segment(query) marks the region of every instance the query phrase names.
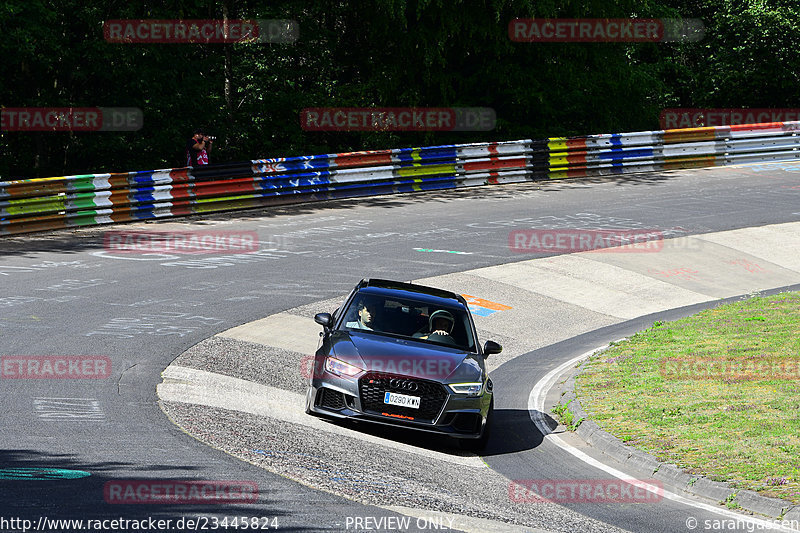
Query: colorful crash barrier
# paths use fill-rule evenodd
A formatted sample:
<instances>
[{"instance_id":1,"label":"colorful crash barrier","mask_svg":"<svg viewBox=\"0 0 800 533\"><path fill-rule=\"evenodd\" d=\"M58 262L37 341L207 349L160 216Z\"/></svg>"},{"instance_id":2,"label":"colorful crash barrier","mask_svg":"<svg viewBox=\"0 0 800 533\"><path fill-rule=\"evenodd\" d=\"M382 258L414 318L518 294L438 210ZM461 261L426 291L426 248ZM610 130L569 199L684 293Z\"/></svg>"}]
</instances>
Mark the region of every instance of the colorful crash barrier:
<instances>
[{"instance_id":1,"label":"colorful crash barrier","mask_svg":"<svg viewBox=\"0 0 800 533\"><path fill-rule=\"evenodd\" d=\"M0 182L0 235L189 215L229 210L367 196L579 177L613 175L796 159L800 158L800 122L767 123L555 138L394 149L267 159L219 165L121 173L92 174Z\"/></svg>"}]
</instances>

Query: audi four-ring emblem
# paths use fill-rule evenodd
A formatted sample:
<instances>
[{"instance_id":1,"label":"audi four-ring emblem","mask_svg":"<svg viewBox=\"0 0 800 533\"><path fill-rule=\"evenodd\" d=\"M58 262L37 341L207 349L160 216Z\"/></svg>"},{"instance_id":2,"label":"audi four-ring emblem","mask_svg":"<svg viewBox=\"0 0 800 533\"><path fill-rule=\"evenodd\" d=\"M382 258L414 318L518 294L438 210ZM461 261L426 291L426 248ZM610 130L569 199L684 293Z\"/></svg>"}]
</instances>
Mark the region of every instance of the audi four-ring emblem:
<instances>
[{"instance_id":1,"label":"audi four-ring emblem","mask_svg":"<svg viewBox=\"0 0 800 533\"><path fill-rule=\"evenodd\" d=\"M389 380L388 384L390 388L398 390L411 391L417 391L419 387L417 383L413 381L395 378Z\"/></svg>"}]
</instances>

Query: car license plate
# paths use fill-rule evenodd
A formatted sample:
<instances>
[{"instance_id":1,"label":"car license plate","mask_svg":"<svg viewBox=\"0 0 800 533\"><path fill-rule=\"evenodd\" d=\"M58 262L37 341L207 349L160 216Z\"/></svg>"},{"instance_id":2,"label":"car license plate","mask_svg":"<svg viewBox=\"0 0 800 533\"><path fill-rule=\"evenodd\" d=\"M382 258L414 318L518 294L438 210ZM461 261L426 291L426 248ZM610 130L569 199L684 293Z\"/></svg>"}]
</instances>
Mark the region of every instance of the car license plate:
<instances>
[{"instance_id":1,"label":"car license plate","mask_svg":"<svg viewBox=\"0 0 800 533\"><path fill-rule=\"evenodd\" d=\"M420 407L420 397L416 397L395 393L385 392L384 403L386 404L417 409Z\"/></svg>"}]
</instances>

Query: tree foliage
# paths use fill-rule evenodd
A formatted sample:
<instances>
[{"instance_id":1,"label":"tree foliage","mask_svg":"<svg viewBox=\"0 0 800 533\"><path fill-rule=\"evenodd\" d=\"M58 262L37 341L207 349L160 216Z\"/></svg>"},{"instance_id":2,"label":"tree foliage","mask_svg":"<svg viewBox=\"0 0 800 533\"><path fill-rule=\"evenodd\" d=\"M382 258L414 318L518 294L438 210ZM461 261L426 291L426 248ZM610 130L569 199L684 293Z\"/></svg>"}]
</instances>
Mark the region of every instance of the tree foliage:
<instances>
[{"instance_id":1,"label":"tree foliage","mask_svg":"<svg viewBox=\"0 0 800 533\"><path fill-rule=\"evenodd\" d=\"M254 0L212 0L205 3L54 0L6 0L0 7L1 54L0 103L5 107L138 107L144 112L144 127L137 132L0 132L0 175L5 179L182 166L184 141L199 124L219 137L211 162L367 149L657 129L659 112L666 107L792 107L800 96L798 48L800 9L793 0L472 0L339 0L262 2ZM497 128L489 132L307 132L300 127L299 113L302 108L327 106L390 107L423 106L492 107L497 113ZM523 43L510 41L507 30L510 19L536 17L583 18L682 17L703 19L707 32L703 41L680 43ZM295 43L239 44L117 44L104 41L103 21L115 19L222 19L224 10L231 19L292 19L299 23L300 37Z\"/></svg>"}]
</instances>

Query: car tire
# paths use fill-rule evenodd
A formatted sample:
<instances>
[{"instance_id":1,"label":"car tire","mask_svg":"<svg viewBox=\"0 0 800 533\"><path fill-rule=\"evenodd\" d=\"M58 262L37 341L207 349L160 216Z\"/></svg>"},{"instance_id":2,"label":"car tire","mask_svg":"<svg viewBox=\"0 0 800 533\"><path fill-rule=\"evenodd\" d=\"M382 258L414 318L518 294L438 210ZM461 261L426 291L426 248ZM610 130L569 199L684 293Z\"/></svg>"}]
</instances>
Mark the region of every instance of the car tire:
<instances>
[{"instance_id":1,"label":"car tire","mask_svg":"<svg viewBox=\"0 0 800 533\"><path fill-rule=\"evenodd\" d=\"M477 453L483 451L486 447L490 438L491 428L493 423L494 413L494 402L492 397L489 409L487 413L487 417L483 433L479 439L461 439L459 443L462 449Z\"/></svg>"}]
</instances>

